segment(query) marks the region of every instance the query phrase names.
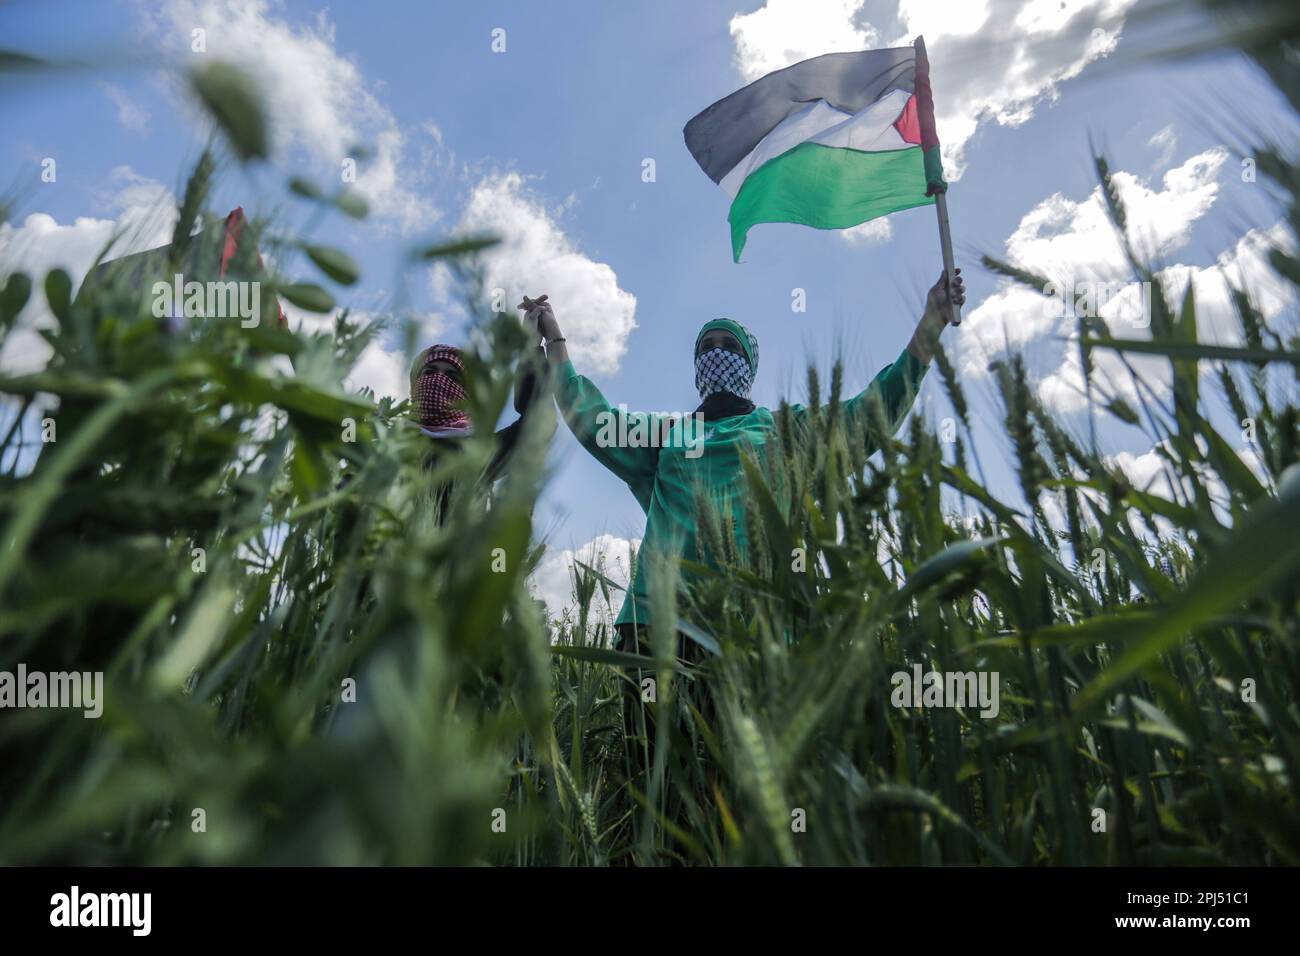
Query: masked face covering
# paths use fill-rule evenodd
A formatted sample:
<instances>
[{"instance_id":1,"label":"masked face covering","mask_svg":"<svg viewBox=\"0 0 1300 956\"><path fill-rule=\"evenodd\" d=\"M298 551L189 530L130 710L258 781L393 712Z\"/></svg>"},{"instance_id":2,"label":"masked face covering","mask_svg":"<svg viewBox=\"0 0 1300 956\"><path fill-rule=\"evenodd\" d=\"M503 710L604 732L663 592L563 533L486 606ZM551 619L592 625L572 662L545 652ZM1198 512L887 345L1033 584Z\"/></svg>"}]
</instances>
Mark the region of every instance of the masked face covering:
<instances>
[{"instance_id":1,"label":"masked face covering","mask_svg":"<svg viewBox=\"0 0 1300 956\"><path fill-rule=\"evenodd\" d=\"M439 344L428 348L417 357L412 369L411 392L414 418L427 430L468 430L472 423L463 408L455 407L467 397L462 383L445 371L434 366L434 362L441 361L450 364L463 374L463 364L459 350L451 346Z\"/></svg>"},{"instance_id":2,"label":"masked face covering","mask_svg":"<svg viewBox=\"0 0 1300 956\"><path fill-rule=\"evenodd\" d=\"M695 348L698 353L699 343L708 332L715 330L723 330L732 334L741 345L743 355L721 348L713 348L697 355L695 361L695 383L701 398L706 399L718 393L725 393L740 399L749 399L758 363L758 347L756 338L741 324L730 319L717 319L705 324L697 336Z\"/></svg>"}]
</instances>

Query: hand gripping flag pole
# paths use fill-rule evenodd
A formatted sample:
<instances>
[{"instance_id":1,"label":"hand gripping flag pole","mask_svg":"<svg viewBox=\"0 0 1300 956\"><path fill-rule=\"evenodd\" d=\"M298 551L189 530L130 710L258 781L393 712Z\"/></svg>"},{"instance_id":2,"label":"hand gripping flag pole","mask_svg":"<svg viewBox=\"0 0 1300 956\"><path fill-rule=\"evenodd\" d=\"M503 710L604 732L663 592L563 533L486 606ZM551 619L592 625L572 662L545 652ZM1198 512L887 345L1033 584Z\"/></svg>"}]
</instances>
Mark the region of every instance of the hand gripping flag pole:
<instances>
[{"instance_id":1,"label":"hand gripping flag pole","mask_svg":"<svg viewBox=\"0 0 1300 956\"><path fill-rule=\"evenodd\" d=\"M916 91L919 117L922 128L922 145L926 152L926 160L928 184L927 193L934 196L937 215L942 258L949 291L954 287L955 270L946 200L947 185L943 178L933 114L933 101L929 78L929 66L924 39L919 35L914 43L916 59ZM959 326L961 322L960 308L950 296L950 321L953 326ZM927 148L927 140L932 141L934 146Z\"/></svg>"},{"instance_id":2,"label":"hand gripping flag pole","mask_svg":"<svg viewBox=\"0 0 1300 956\"><path fill-rule=\"evenodd\" d=\"M949 289L953 288L955 278L954 263L945 193L941 192L936 195L936 206L943 263ZM952 326L959 326L961 322L960 308L954 300L950 298L951 317L950 321Z\"/></svg>"}]
</instances>

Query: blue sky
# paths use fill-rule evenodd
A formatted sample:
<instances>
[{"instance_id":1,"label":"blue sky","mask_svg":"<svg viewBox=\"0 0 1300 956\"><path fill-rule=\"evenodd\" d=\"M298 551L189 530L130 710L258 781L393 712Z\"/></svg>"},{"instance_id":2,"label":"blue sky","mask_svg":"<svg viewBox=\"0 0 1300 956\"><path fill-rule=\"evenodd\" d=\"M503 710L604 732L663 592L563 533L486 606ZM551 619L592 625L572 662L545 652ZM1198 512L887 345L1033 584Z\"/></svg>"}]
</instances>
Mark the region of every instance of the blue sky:
<instances>
[{"instance_id":1,"label":"blue sky","mask_svg":"<svg viewBox=\"0 0 1300 956\"><path fill-rule=\"evenodd\" d=\"M1235 135L1253 128L1275 131L1281 108L1251 66L1230 55L1177 64L1134 55L1142 44L1176 37L1183 20L1163 21L1154 32L1132 0L964 0L960 3L859 0L658 0L654 3L404 2L21 0L0 8L0 45L84 65L55 78L33 78L1 94L0 170L20 206L0 232L0 271L63 265L80 276L107 237L123 225L142 247L167 234L167 208L202 147L207 130L176 82L176 72L207 58L230 59L254 72L269 97L276 149L272 164L226 170L214 207L235 206L300 225L308 216L283 193L291 172L334 184L354 142L374 147L356 182L376 211L368 223L329 219L315 236L346 248L363 264L365 279L338 299L363 313L412 313L421 324L423 343L463 340L463 315L444 275L396 269L403 251L422 240L466 229L497 228L509 239L487 268L512 305L522 293L550 292L578 364L614 402L656 411L694 408L690 347L702 322L726 314L749 324L763 344L756 400L802 399L803 367L843 353L851 388L861 388L904 347L940 262L933 208L912 209L849 235L778 224L756 227L739 266L730 259L726 195L699 170L683 145L681 129L694 113L770 69L833 50L895 45L925 32L949 179L953 236L969 290L966 322L944 338L974 396L991 394L983 368L1006 341L1026 355L1045 401L1078 431L1085 415L1071 388L1067 321L1044 320L1040 305L978 268L978 252L1011 256L1056 278L1121 278L1117 249L1099 214L1088 141L1104 148L1140 228L1174 284L1195 281L1209 309L1223 298L1218 266L1249 283L1274 315L1294 307L1262 266L1266 240L1287 241L1261 182L1243 181ZM644 520L629 492L584 454L562 427L553 452L555 474L538 515L557 553L538 579L545 593L563 584L565 554L602 534L637 539ZM367 355L353 381L404 397L407 358L395 336ZM1105 447L1142 482L1160 480L1150 439L1137 429L1107 427ZM40 342L30 334L5 342L0 369L30 368L42 361ZM981 425L976 429L991 484L1009 481L1004 445ZM922 395L923 407L937 419L947 414L935 374ZM58 163L54 183L39 178L46 158ZM807 312L790 309L795 289L806 293ZM995 405L980 398L981 419L996 422ZM29 328L42 323L39 303L24 317ZM492 51L497 29L504 30L505 52ZM204 51L194 52L194 29L204 30Z\"/></svg>"}]
</instances>

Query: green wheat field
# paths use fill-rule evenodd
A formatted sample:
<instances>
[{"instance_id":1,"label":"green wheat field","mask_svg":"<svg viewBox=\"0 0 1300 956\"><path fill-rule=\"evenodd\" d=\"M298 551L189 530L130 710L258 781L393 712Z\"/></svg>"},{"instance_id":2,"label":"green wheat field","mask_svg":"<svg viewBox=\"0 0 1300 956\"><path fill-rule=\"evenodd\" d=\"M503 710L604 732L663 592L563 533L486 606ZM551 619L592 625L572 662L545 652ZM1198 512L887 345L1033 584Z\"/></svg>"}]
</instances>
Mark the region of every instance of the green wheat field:
<instances>
[{"instance_id":1,"label":"green wheat field","mask_svg":"<svg viewBox=\"0 0 1300 956\"><path fill-rule=\"evenodd\" d=\"M1094 318L1079 327L1083 368L1100 349L1157 356L1172 369L1173 398L1134 407L1089 382L1089 415L1140 426L1162 455L1169 496L1134 488L1092 442L1046 414L1017 359L997 365L993 381L1006 419L1000 447L972 443L967 398L947 357L930 372L954 411L955 441L918 413L898 436L840 415L841 375L808 375L813 434L796 436L782 412L782 460L747 474L750 537L742 550L716 516L701 514L704 539L725 565L651 568L656 626L641 657L612 650L609 607L621 598L600 560L576 565L572 608L553 621L528 591L528 575L543 555L532 510L546 479L544 436L532 434L487 507L473 486L493 450L484 437L425 470L426 443L400 405L340 385L378 327L341 318L316 335L214 320L169 327L141 306L141 276L113 271L75 296L67 273L0 275L0 338L31 296L44 293L56 318L47 370L0 381L0 669L103 671L104 715L93 721L55 709L8 710L0 722L0 863L598 865L1292 865L1300 863L1300 340L1294 314L1266 323L1245 287L1233 296L1241 346L1199 342L1197 301L1165 290L1132 236L1132 280L1153 283L1151 338L1129 343ZM229 163L265 155L267 132L256 92L242 75L218 65L190 78L217 131L186 186L172 248L173 264L219 229L206 200ZM477 292L475 257L492 237L451 237L414 258L454 264L477 316L469 359L472 417L494 421L510 399L515 364L531 345L515 316L490 313ZM923 668L1000 674L999 713L892 705L891 674ZM1300 171L1287 144L1239 141L1293 229L1300 228ZM345 251L314 247L254 220L270 260L350 284L356 268ZM1300 109L1293 38L1232 37ZM619 702L639 670L656 675L652 752L625 738ZM331 216L365 216L358 199L294 179L285 198ZM266 287L305 310L329 314L335 303L321 286L267 276ZM998 498L982 482L980 460L1010 454L1020 485ZM58 440L45 443L17 423L53 397ZM1092 160L1121 236L1126 213L1100 156ZM1242 436L1209 424L1225 412L1254 433L1249 463L1237 452ZM1270 258L1283 280L1300 287L1300 258L1280 248ZM1046 279L986 258L983 266L1041 291ZM431 488L447 480L458 489L436 523ZM680 595L674 583L685 571L697 585ZM866 461L867 435L884 449Z\"/></svg>"}]
</instances>

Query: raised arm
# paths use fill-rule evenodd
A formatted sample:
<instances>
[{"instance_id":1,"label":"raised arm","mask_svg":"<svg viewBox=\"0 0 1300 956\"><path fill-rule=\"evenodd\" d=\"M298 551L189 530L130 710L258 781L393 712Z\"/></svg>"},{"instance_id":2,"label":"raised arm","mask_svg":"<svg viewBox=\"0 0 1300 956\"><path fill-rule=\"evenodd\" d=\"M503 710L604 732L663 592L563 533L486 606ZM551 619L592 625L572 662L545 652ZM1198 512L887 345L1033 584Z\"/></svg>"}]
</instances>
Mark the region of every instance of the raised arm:
<instances>
[{"instance_id":1,"label":"raised arm","mask_svg":"<svg viewBox=\"0 0 1300 956\"><path fill-rule=\"evenodd\" d=\"M940 336L948 324L951 313L951 301L955 301L959 307L965 303L964 283L961 277L961 269L956 267L951 300L947 286L946 276L943 272L927 294L924 310L906 350L921 363L928 366L936 350Z\"/></svg>"},{"instance_id":2,"label":"raised arm","mask_svg":"<svg viewBox=\"0 0 1300 956\"><path fill-rule=\"evenodd\" d=\"M844 403L846 418L866 422L873 401L880 400L890 434L897 431L913 404L951 313L946 275L941 273L938 280L928 293L923 313L907 346L897 360L879 372L867 388ZM964 286L957 268L952 299L959 305L965 304ZM868 439L867 454L875 453L875 445Z\"/></svg>"},{"instance_id":3,"label":"raised arm","mask_svg":"<svg viewBox=\"0 0 1300 956\"><path fill-rule=\"evenodd\" d=\"M543 349L539 346L534 354L525 355L521 362L520 375L515 385L514 406L519 418L496 432L498 447L488 470L488 481L495 481L503 473L523 432L526 421L537 421L536 427L548 443L556 430L555 411L548 394L550 387L550 370L546 363Z\"/></svg>"},{"instance_id":4,"label":"raised arm","mask_svg":"<svg viewBox=\"0 0 1300 956\"><path fill-rule=\"evenodd\" d=\"M658 461L658 445L652 440L661 426L660 416L612 407L594 384L577 372L569 358L566 341L545 295L535 300L526 297L520 307L526 310L526 321L535 324L544 343L556 402L566 422L577 439L590 454L629 486L643 508L648 508Z\"/></svg>"}]
</instances>

